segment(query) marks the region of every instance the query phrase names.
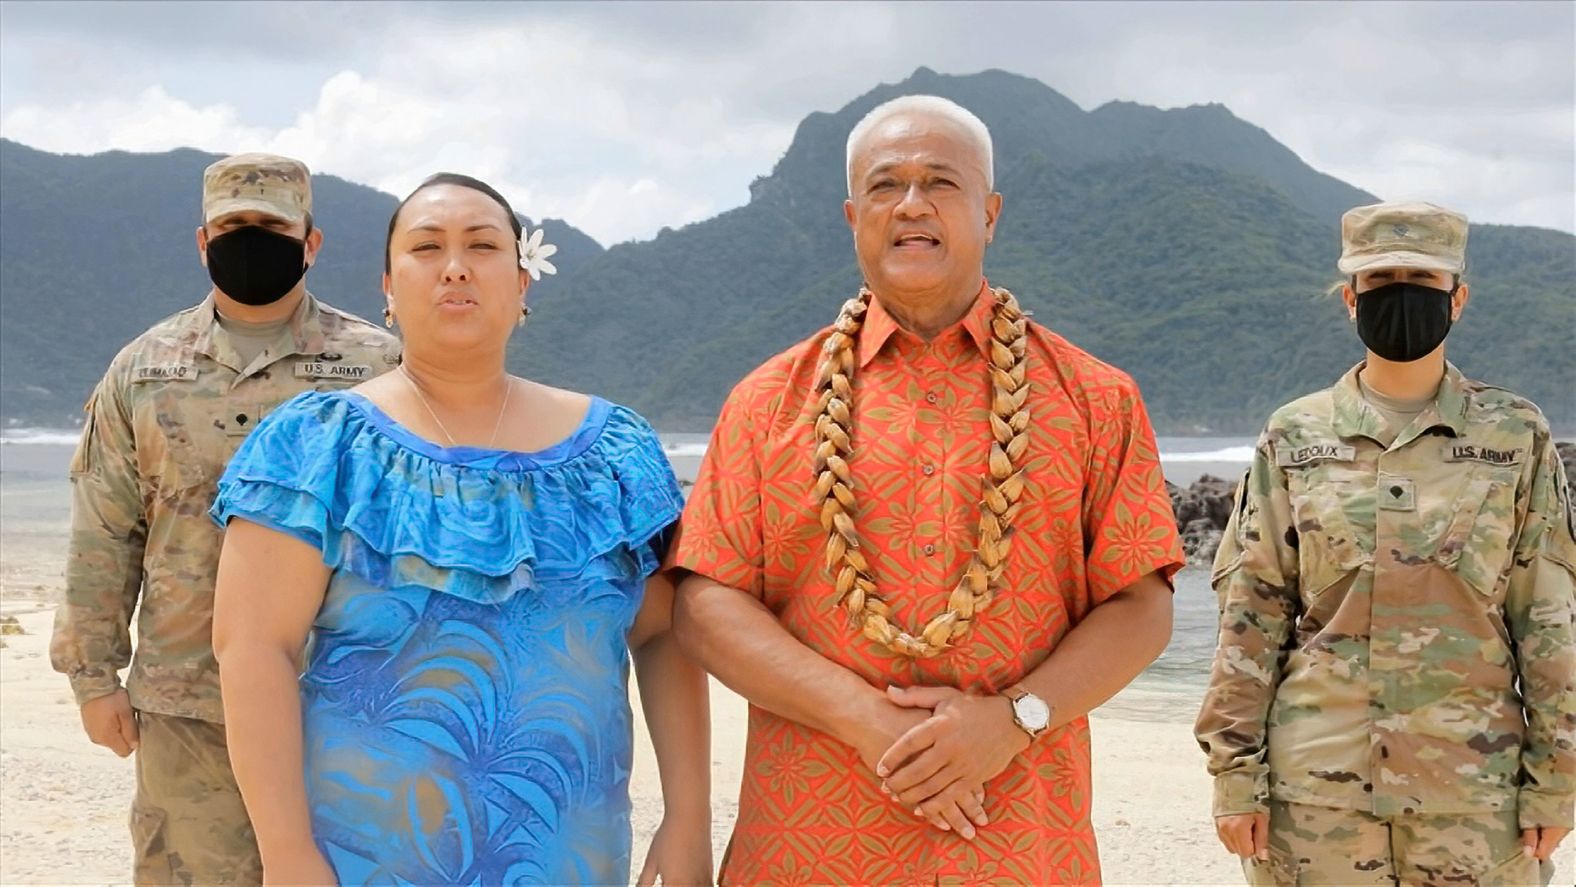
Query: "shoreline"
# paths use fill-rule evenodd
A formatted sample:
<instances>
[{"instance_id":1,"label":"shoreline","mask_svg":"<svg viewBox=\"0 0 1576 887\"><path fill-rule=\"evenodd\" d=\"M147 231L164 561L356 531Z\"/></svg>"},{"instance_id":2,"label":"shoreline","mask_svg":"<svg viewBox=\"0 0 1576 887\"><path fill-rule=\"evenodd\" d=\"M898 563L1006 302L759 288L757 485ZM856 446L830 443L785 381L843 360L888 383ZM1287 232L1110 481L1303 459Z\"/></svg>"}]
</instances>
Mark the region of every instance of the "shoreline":
<instances>
[{"instance_id":1,"label":"shoreline","mask_svg":"<svg viewBox=\"0 0 1576 887\"><path fill-rule=\"evenodd\" d=\"M121 884L130 882L130 840L126 822L134 787L133 762L89 743L82 733L66 680L49 669L46 647L54 608L43 602L6 599L0 611L16 616L25 633L6 636L0 659L0 808L6 812L0 830L0 884ZM1090 717L1094 748L1094 818L1106 884L1234 884L1238 869L1214 840L1209 822L1208 779L1199 755L1182 759L1175 751L1192 738L1189 722L1136 720L1097 712ZM742 771L747 709L742 699L713 680L712 798L714 859L720 862L737 810L736 795ZM660 787L636 689L631 687L631 703L636 713L634 770L631 780L634 861L632 875L637 874L662 810ZM1154 790L1167 785L1166 797Z\"/></svg>"},{"instance_id":2,"label":"shoreline","mask_svg":"<svg viewBox=\"0 0 1576 887\"><path fill-rule=\"evenodd\" d=\"M0 884L122 884L130 881L128 814L134 784L132 763L92 744L84 737L66 678L51 671L46 653L53 611L61 589L69 511L64 469L69 447L6 447L5 481L0 490L0 615L16 615L25 634L0 637ZM1165 658L1090 717L1093 740L1093 816L1106 885L1243 884L1240 866L1217 843L1210 816L1210 780L1190 729L1202 687L1197 686L1201 638L1213 644L1213 597L1207 593L1207 574L1193 567L1179 576L1176 630ZM746 708L740 697L713 681L712 801L714 859L719 862L735 817L746 732ZM660 786L634 687L630 699L636 715L635 764L631 780L634 876L661 815ZM1576 881L1576 838L1567 838L1557 855L1556 884ZM11 460L18 451L31 453L32 458Z\"/></svg>"},{"instance_id":3,"label":"shoreline","mask_svg":"<svg viewBox=\"0 0 1576 887\"><path fill-rule=\"evenodd\" d=\"M17 616L24 634L5 636L0 653L0 852L0 884L129 884L130 840L126 822L134 787L133 764L89 743L83 735L67 682L48 667L47 645L54 607L48 601L7 597L0 604L0 613ZM1132 685L1090 716L1093 747L1093 818L1106 885L1226 885L1243 883L1238 864L1217 844L1210 815L1210 779L1192 737L1191 718L1168 707L1144 704L1151 691ZM737 811L736 794L742 772L747 710L742 699L712 680L712 800L714 860L720 862ZM662 813L660 785L636 690L632 685L630 702L635 712L635 760L631 783L634 877ZM1569 883L1576 868L1576 843L1568 838L1557 854L1556 883ZM1122 712L1125 706L1173 712L1169 718L1139 718Z\"/></svg>"}]
</instances>

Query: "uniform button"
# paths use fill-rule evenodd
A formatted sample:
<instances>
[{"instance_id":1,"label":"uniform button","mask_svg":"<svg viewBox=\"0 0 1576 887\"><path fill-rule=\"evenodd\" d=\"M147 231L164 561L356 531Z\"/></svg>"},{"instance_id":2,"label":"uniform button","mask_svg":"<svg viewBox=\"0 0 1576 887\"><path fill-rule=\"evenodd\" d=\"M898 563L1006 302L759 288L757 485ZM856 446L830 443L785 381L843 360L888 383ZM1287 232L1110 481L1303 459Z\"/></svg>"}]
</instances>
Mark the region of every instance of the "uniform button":
<instances>
[{"instance_id":1,"label":"uniform button","mask_svg":"<svg viewBox=\"0 0 1576 887\"><path fill-rule=\"evenodd\" d=\"M933 544L927 544L923 546L923 550L926 555L934 555L936 550L935 545Z\"/></svg>"},{"instance_id":2,"label":"uniform button","mask_svg":"<svg viewBox=\"0 0 1576 887\"><path fill-rule=\"evenodd\" d=\"M932 464L925 464L922 469L923 474L927 476L933 475L935 472L935 466Z\"/></svg>"},{"instance_id":3,"label":"uniform button","mask_svg":"<svg viewBox=\"0 0 1576 887\"><path fill-rule=\"evenodd\" d=\"M925 398L927 402L933 404L937 403L939 399L937 394L935 392L927 393Z\"/></svg>"}]
</instances>

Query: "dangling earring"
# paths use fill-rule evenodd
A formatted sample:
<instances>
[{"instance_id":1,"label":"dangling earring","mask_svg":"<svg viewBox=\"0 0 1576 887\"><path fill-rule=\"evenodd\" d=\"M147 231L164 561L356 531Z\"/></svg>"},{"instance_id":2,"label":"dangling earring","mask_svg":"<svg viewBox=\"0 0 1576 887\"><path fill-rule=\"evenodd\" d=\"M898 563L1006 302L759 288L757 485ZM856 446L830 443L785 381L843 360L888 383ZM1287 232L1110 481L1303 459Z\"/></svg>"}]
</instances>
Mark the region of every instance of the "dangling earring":
<instances>
[{"instance_id":1,"label":"dangling earring","mask_svg":"<svg viewBox=\"0 0 1576 887\"><path fill-rule=\"evenodd\" d=\"M532 312L532 309L527 305L522 305L520 316L517 321L517 327L524 327L528 318Z\"/></svg>"},{"instance_id":2,"label":"dangling earring","mask_svg":"<svg viewBox=\"0 0 1576 887\"><path fill-rule=\"evenodd\" d=\"M386 306L383 310L384 323L386 328L393 329L395 325L394 317L391 309Z\"/></svg>"}]
</instances>

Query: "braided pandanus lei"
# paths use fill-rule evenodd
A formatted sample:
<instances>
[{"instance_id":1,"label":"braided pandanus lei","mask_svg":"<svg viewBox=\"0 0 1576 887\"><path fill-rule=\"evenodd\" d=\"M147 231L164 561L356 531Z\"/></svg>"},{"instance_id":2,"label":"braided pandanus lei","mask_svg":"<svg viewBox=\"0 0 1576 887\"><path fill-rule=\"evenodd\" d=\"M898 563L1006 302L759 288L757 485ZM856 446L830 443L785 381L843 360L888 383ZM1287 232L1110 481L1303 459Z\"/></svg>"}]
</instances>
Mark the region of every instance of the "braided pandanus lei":
<instances>
[{"instance_id":1,"label":"braided pandanus lei","mask_svg":"<svg viewBox=\"0 0 1576 887\"><path fill-rule=\"evenodd\" d=\"M989 347L991 390L990 422L993 438L983 483L977 546L943 610L914 634L892 624L889 605L879 594L856 528L857 507L856 488L849 463L853 453L853 375L856 364L854 345L873 296L868 289L843 304L833 332L824 345L825 354L816 377L818 408L815 423L814 498L821 503L820 521L827 534L825 562L833 577L837 602L865 637L902 656L923 659L941 654L964 636L1000 586L1010 547L1011 526L1025 485L1019 466L1028 447L1030 415L1026 405L1029 387L1026 375L1027 321L1012 293L996 287Z\"/></svg>"}]
</instances>

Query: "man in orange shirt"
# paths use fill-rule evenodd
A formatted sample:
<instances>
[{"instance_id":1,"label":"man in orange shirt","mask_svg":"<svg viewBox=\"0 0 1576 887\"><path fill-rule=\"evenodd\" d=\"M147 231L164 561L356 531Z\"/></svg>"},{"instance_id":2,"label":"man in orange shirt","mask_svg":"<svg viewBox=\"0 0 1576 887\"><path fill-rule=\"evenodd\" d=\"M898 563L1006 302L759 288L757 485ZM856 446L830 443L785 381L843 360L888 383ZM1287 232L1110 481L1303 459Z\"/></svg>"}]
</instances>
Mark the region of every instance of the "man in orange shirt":
<instances>
[{"instance_id":1,"label":"man in orange shirt","mask_svg":"<svg viewBox=\"0 0 1576 887\"><path fill-rule=\"evenodd\" d=\"M994 192L990 134L974 115L945 99L912 95L879 106L849 135L847 218L868 288L846 304L834 325L765 363L735 388L723 409L671 557L684 576L674 612L679 639L703 665L750 701L749 739L737 822L721 873L723 883L1099 883L1091 817L1088 712L1127 684L1164 649L1171 627L1170 576L1184 563L1149 421L1134 382L1025 318L1013 295L984 281L983 254L996 229L1003 198Z\"/></svg>"}]
</instances>

